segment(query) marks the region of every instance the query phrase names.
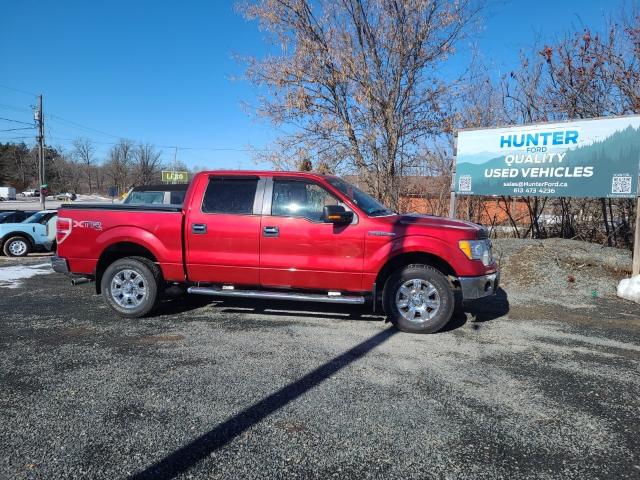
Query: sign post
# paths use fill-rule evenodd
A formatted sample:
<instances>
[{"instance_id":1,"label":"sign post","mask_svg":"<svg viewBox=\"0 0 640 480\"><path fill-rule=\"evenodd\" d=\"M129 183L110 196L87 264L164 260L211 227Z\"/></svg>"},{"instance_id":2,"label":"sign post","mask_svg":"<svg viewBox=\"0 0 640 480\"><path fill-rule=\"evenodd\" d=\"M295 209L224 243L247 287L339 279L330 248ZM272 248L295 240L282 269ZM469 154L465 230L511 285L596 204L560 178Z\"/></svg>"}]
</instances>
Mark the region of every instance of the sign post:
<instances>
[{"instance_id":1,"label":"sign post","mask_svg":"<svg viewBox=\"0 0 640 480\"><path fill-rule=\"evenodd\" d=\"M456 172L457 150L457 144L458 136L457 131L454 138L453 157L451 175L452 176L451 181L450 201L449 210L449 218L456 218L456 207L457 209L456 200Z\"/></svg>"},{"instance_id":2,"label":"sign post","mask_svg":"<svg viewBox=\"0 0 640 480\"><path fill-rule=\"evenodd\" d=\"M119 187L117 186L111 186L113 187L109 187L108 192L108 193L111 198L113 204L114 202L114 198L119 196Z\"/></svg>"},{"instance_id":3,"label":"sign post","mask_svg":"<svg viewBox=\"0 0 640 480\"><path fill-rule=\"evenodd\" d=\"M632 276L640 275L640 193L637 198L636 205L635 233L634 238L634 244L632 262ZM640 177L637 182L640 184ZM640 185L639 187L639 193L640 191Z\"/></svg>"}]
</instances>

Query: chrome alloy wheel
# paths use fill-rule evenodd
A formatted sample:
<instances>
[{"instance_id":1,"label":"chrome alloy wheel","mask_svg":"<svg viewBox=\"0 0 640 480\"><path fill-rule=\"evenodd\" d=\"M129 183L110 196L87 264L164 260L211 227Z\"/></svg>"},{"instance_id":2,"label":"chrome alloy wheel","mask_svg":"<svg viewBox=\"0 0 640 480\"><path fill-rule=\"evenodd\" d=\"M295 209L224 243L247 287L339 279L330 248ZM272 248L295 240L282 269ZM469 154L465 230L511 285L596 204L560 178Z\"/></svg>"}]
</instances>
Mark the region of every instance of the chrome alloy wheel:
<instances>
[{"instance_id":1,"label":"chrome alloy wheel","mask_svg":"<svg viewBox=\"0 0 640 480\"><path fill-rule=\"evenodd\" d=\"M12 256L23 256L26 252L28 247L26 242L23 240L14 240L8 245L8 249Z\"/></svg>"},{"instance_id":2,"label":"chrome alloy wheel","mask_svg":"<svg viewBox=\"0 0 640 480\"><path fill-rule=\"evenodd\" d=\"M440 297L435 287L428 281L421 279L412 279L403 283L396 293L395 302L397 308L402 317L411 322L421 324L431 319L437 314L440 307Z\"/></svg>"},{"instance_id":3,"label":"chrome alloy wheel","mask_svg":"<svg viewBox=\"0 0 640 480\"><path fill-rule=\"evenodd\" d=\"M111 284L110 293L113 300L120 306L126 309L134 309L140 306L145 299L147 294L147 290L144 277L139 273L130 269L125 269L116 272L112 279Z\"/></svg>"}]
</instances>

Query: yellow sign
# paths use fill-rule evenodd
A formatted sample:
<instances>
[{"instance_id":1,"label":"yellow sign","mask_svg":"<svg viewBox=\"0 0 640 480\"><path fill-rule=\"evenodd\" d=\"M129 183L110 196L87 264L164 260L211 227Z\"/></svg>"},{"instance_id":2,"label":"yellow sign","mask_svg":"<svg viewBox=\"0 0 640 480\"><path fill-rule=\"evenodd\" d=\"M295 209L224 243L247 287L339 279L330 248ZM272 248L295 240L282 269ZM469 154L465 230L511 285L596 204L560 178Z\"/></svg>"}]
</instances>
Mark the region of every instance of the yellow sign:
<instances>
[{"instance_id":1,"label":"yellow sign","mask_svg":"<svg viewBox=\"0 0 640 480\"><path fill-rule=\"evenodd\" d=\"M162 171L162 181L169 183L186 183L188 180L188 171Z\"/></svg>"}]
</instances>

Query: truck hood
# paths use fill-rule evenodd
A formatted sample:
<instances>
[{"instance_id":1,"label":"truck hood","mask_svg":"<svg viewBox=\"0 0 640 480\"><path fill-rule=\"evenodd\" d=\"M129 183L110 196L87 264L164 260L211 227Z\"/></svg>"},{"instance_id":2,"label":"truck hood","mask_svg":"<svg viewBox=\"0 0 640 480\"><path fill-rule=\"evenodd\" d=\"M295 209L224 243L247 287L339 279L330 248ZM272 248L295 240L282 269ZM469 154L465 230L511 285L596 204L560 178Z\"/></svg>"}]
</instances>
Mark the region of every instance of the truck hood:
<instances>
[{"instance_id":1,"label":"truck hood","mask_svg":"<svg viewBox=\"0 0 640 480\"><path fill-rule=\"evenodd\" d=\"M468 238L484 238L486 235L486 230L481 225L466 221L430 215L416 214L406 214L404 215L394 215L386 217L381 217L388 221L389 224L412 230L416 229L443 230L454 230L464 235Z\"/></svg>"}]
</instances>

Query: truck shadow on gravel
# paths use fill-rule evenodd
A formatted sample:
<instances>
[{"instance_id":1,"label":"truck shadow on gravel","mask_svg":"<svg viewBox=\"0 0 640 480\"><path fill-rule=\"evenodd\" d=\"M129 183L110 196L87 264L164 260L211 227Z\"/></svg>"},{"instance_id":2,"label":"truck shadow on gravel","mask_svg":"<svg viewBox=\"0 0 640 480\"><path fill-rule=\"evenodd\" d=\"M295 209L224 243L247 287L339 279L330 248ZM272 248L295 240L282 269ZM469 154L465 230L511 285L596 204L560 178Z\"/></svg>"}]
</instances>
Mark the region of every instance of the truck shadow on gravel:
<instances>
[{"instance_id":1,"label":"truck shadow on gravel","mask_svg":"<svg viewBox=\"0 0 640 480\"><path fill-rule=\"evenodd\" d=\"M372 350L400 332L393 327L389 326L343 353L331 359L297 380L269 395L176 450L129 478L133 480L150 479L173 479L183 474L216 451L224 447L236 438L272 414L306 393L354 362L362 358ZM317 318L353 318L357 320L382 321L384 316L372 314L367 308L319 304L313 304L313 312L298 310L288 302L271 302L228 300L213 303L208 299L194 299L193 302L182 302L196 308L212 303L219 306L221 313L255 313L263 315L280 315L284 313L270 310L285 307L287 314L300 315ZM461 327L470 319L477 329L480 324L505 315L510 310L506 292L500 289L495 296L464 304L456 313L443 332L454 330ZM171 307L165 307L164 314L169 314ZM324 310L317 313L316 308ZM310 305L304 305L308 311Z\"/></svg>"},{"instance_id":2,"label":"truck shadow on gravel","mask_svg":"<svg viewBox=\"0 0 640 480\"><path fill-rule=\"evenodd\" d=\"M386 328L343 353L333 358L294 382L287 385L223 422L208 432L196 438L130 478L134 480L149 479L172 479L187 471L199 462L226 445L234 439L275 412L317 386L336 373L364 356L369 352L399 332L393 328Z\"/></svg>"},{"instance_id":3,"label":"truck shadow on gravel","mask_svg":"<svg viewBox=\"0 0 640 480\"><path fill-rule=\"evenodd\" d=\"M507 315L510 311L510 307L507 293L503 288L498 288L495 295L471 301L465 302L462 308L462 312L456 312L464 314L465 321L471 321L475 330L479 329L483 323L488 322ZM450 325L454 322L455 316L449 324ZM446 327L443 331L448 329Z\"/></svg>"},{"instance_id":4,"label":"truck shadow on gravel","mask_svg":"<svg viewBox=\"0 0 640 480\"><path fill-rule=\"evenodd\" d=\"M234 299L212 300L211 298L194 295L187 295L167 300L162 303L155 313L160 316L167 316L176 315L207 307L212 307L215 314L241 315L251 315L269 318L282 316L323 320L336 320L374 322L387 322L386 316L381 311L373 312L370 305L357 306L307 302L303 303L299 302L271 301L248 299ZM451 320L439 333L446 333L463 327L468 321L472 322L474 329L479 329L481 324L504 316L509 313L509 303L507 293L500 287L494 296L467 302L458 305Z\"/></svg>"}]
</instances>

